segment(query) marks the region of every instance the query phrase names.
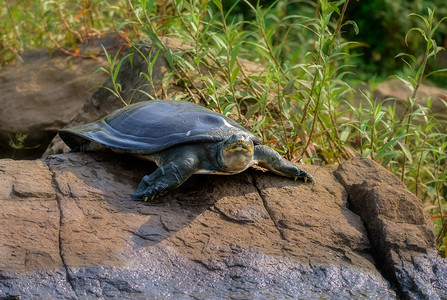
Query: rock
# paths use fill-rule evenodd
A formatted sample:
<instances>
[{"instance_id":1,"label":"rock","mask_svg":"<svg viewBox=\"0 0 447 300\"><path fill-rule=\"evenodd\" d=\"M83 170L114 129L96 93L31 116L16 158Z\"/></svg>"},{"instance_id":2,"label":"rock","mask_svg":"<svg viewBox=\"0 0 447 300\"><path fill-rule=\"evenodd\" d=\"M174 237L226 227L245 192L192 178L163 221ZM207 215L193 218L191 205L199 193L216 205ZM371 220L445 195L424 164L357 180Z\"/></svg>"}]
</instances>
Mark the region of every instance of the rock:
<instances>
[{"instance_id":1,"label":"rock","mask_svg":"<svg viewBox=\"0 0 447 300\"><path fill-rule=\"evenodd\" d=\"M310 299L325 297L333 299L358 298L394 299L396 295L391 286L397 287L397 293L409 299L446 299L447 262L436 256L430 222L423 213L420 201L413 195L390 173L370 160L359 158L343 163L339 168L308 166L302 167L316 176L318 183L313 185L293 181L256 169L232 176L195 175L179 188L169 193L158 204L133 201L130 197L143 175L154 170L154 165L129 156L106 153L70 153L50 156L44 160L28 161L0 160L1 203L0 226L0 297L19 295L24 299L45 297L54 299L107 298L133 299L138 298L306 298Z\"/></svg>"},{"instance_id":2,"label":"rock","mask_svg":"<svg viewBox=\"0 0 447 300\"><path fill-rule=\"evenodd\" d=\"M49 54L49 50L29 50L22 55L23 62L17 61L3 68L0 72L0 83L2 87L0 98L2 105L0 112L0 158L33 159L41 156L59 129L75 116L93 92L89 88L103 83L107 76L104 72L97 73L93 76L91 81L87 82L94 71L101 66L106 66L105 61L68 56L58 51ZM123 42L113 35L93 42L97 44L79 45L82 53L102 52L101 43L111 47ZM16 151L8 144L12 140L17 140L16 134L27 134L24 146L32 149L20 149Z\"/></svg>"},{"instance_id":3,"label":"rock","mask_svg":"<svg viewBox=\"0 0 447 300\"><path fill-rule=\"evenodd\" d=\"M376 163L368 159L362 158L357 158L344 163L334 173L346 189L349 195L349 207L362 218L369 236L375 261L385 278L397 286L406 299L447 299L447 263L436 255L434 236L431 222L428 216L423 213L421 200L411 193L398 178Z\"/></svg>"},{"instance_id":4,"label":"rock","mask_svg":"<svg viewBox=\"0 0 447 300\"><path fill-rule=\"evenodd\" d=\"M302 298L312 299L324 297L333 299L362 298L395 299L396 295L374 264L374 254L362 219L348 208L348 192L334 177L334 167L302 166L306 170L315 175L319 182L315 185L298 182L256 169L232 176L195 175L179 188L169 193L158 203L145 203L132 200L129 195L133 192L143 175L154 170L154 165L128 156L109 153L69 153L49 157L44 160L28 161L0 160L1 203L0 228L0 297L19 295L23 299L40 298L63 299L114 298L125 299L184 299L273 298L277 299ZM401 267L407 271L412 265Z\"/></svg>"}]
</instances>

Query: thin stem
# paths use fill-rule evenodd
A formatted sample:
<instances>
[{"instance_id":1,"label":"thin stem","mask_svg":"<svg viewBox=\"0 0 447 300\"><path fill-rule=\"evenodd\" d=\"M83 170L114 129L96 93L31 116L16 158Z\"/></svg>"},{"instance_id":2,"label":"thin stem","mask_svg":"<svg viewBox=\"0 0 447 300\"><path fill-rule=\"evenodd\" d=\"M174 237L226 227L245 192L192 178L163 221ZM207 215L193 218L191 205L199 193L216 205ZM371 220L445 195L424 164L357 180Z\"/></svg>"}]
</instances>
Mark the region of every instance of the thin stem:
<instances>
[{"instance_id":1,"label":"thin stem","mask_svg":"<svg viewBox=\"0 0 447 300\"><path fill-rule=\"evenodd\" d=\"M315 125L319 111L321 94L324 86L323 83L325 80L326 72L326 68L323 68L323 72L321 78L321 82L322 81L320 89L317 95L313 118L310 131L309 130L309 135L306 144L301 153L301 157L302 157L310 144L312 140L312 136L315 128Z\"/></svg>"},{"instance_id":2,"label":"thin stem","mask_svg":"<svg viewBox=\"0 0 447 300\"><path fill-rule=\"evenodd\" d=\"M440 231L437 237L437 244L440 246L442 243L444 237L447 233L447 222L444 221L444 215L442 206L441 201L441 196L439 192L439 186L438 181L435 181L436 200L438 207L439 212L442 226ZM435 153L433 153L433 157L434 157L436 163L435 166L435 178L439 178L439 173L438 175L439 169L439 159L437 158Z\"/></svg>"},{"instance_id":3,"label":"thin stem","mask_svg":"<svg viewBox=\"0 0 447 300\"><path fill-rule=\"evenodd\" d=\"M59 1L55 2L57 3L58 12L60 17L63 22L64 25L70 33L72 33L80 42L84 42L84 40L81 34L78 33L78 32L71 28L71 27L68 23L62 11L61 5Z\"/></svg>"},{"instance_id":4,"label":"thin stem","mask_svg":"<svg viewBox=\"0 0 447 300\"><path fill-rule=\"evenodd\" d=\"M404 144L407 145L408 143L409 134L411 125L413 110L413 104L416 98L417 92L421 84L428 59L429 53L429 49L427 46L424 55L424 57L420 72L417 81L417 83L409 100L410 105L408 111L405 133ZM403 157L402 166L402 168L401 181L404 182L405 176L406 163L407 159L405 154ZM431 30L431 23L429 27Z\"/></svg>"}]
</instances>

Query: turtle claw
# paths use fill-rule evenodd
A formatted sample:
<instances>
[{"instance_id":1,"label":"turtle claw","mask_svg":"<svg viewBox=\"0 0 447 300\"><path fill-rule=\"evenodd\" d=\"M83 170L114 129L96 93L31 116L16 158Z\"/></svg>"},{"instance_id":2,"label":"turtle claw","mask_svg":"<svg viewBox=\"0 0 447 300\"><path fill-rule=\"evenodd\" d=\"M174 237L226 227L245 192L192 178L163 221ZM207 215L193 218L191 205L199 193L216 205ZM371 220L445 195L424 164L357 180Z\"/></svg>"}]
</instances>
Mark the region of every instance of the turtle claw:
<instances>
[{"instance_id":1,"label":"turtle claw","mask_svg":"<svg viewBox=\"0 0 447 300\"><path fill-rule=\"evenodd\" d=\"M135 193L131 195L134 199L146 202L151 202L156 199L163 195L159 194L152 194L146 191L142 191L144 192L136 193ZM152 193L155 191L151 191Z\"/></svg>"},{"instance_id":2,"label":"turtle claw","mask_svg":"<svg viewBox=\"0 0 447 300\"><path fill-rule=\"evenodd\" d=\"M299 175L294 177L294 181L297 181L297 179L301 178L304 182L305 183L309 182L307 181L314 183L316 182L315 178L310 174L304 171L300 170L300 171Z\"/></svg>"}]
</instances>

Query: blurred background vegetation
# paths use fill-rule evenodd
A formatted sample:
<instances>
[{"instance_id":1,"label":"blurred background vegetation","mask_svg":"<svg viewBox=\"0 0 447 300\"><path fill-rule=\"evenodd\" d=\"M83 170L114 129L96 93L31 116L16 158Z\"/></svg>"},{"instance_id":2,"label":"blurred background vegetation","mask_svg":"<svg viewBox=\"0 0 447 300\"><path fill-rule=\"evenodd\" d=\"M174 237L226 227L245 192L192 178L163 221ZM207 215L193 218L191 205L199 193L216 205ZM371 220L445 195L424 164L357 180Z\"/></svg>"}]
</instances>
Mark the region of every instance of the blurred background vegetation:
<instances>
[{"instance_id":1,"label":"blurred background vegetation","mask_svg":"<svg viewBox=\"0 0 447 300\"><path fill-rule=\"evenodd\" d=\"M141 32L132 32L135 26L119 27L123 22L134 20L134 16L130 10L128 1L78 0L51 1L45 0L32 1L27 0L1 0L0 31L0 66L18 58L25 49L46 48L53 48L84 40L89 34L113 32L118 28L130 38L141 37ZM447 7L444 0L351 0L345 14L345 19L355 21L360 31L348 30L342 33L347 40L357 42L351 58L359 70L357 79L366 80L373 76L383 81L391 74L405 71L401 63L394 58L396 54L412 49L416 56L422 55L425 47L418 38L411 36L405 44L405 35L409 29L417 26L418 19L408 17L410 13L425 14L427 7L436 8L438 17L447 16ZM314 1L286 0L277 1L262 0L258 3L265 8L276 2L276 7L269 12L279 18L286 15L298 15L311 17L315 15ZM246 2L237 0L222 0L225 11L235 5L230 14L230 18L248 21L255 19L255 15ZM433 36L439 46L447 47L447 23L442 23ZM170 0L157 1L159 17L172 15L173 11ZM441 53L439 59L430 63L429 69L447 68L447 54ZM447 86L446 76L437 76L431 80L440 85ZM199 5L206 5L207 1L192 1ZM249 4L256 5L257 0L249 0ZM275 22L275 18L271 18L269 22Z\"/></svg>"},{"instance_id":2,"label":"blurred background vegetation","mask_svg":"<svg viewBox=\"0 0 447 300\"><path fill-rule=\"evenodd\" d=\"M447 7L444 0L337 0L281 0L275 1L257 0L84 0L80 1L20 0L0 0L0 66L19 60L22 53L28 49L45 48L50 52L60 50L74 57L94 59L104 58L106 53L79 53L78 45L95 37L115 31L126 39L125 49L148 37L164 52L174 70L171 75L193 91L188 97L237 120L291 160L318 164L339 163L354 156L369 157L394 173L422 200L425 210L432 215L439 251L446 252L447 224L447 137L447 98L439 98L420 103L416 93L422 84L434 84L446 88L447 53L442 47L447 46ZM410 96L401 101L392 98L380 103L373 95L375 87L391 76L408 89ZM160 36L176 37L192 43L193 50L175 55L163 46ZM241 71L240 57L263 65L265 69L261 75L251 76ZM124 105L131 100L120 98L120 84L116 83L111 91ZM444 107L444 113L434 114L431 109L433 101ZM200 64L212 66L213 72L201 74ZM406 111L399 113L396 109L397 102L404 106ZM120 66L108 57L111 70Z\"/></svg>"}]
</instances>

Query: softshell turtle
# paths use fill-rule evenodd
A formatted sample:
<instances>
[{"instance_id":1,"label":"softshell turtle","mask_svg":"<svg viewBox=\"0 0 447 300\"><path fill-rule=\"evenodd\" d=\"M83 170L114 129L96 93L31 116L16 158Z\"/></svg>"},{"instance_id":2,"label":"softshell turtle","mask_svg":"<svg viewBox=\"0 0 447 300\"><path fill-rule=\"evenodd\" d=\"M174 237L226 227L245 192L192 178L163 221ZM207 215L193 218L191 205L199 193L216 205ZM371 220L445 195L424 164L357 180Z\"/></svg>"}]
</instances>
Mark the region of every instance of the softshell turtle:
<instances>
[{"instance_id":1,"label":"softshell turtle","mask_svg":"<svg viewBox=\"0 0 447 300\"><path fill-rule=\"evenodd\" d=\"M234 174L244 171L253 164L257 164L268 169L277 174L291 178L314 181L313 176L300 169L269 147L261 144L259 139L232 119L190 102L174 101L147 101L127 106L114 112L101 120L88 124L61 130L59 134L63 141L74 151L90 151L110 149L116 152L122 152L134 154L153 161L158 165L158 169L151 174L144 176L132 197L141 200L153 199L179 186L193 174Z\"/></svg>"}]
</instances>

